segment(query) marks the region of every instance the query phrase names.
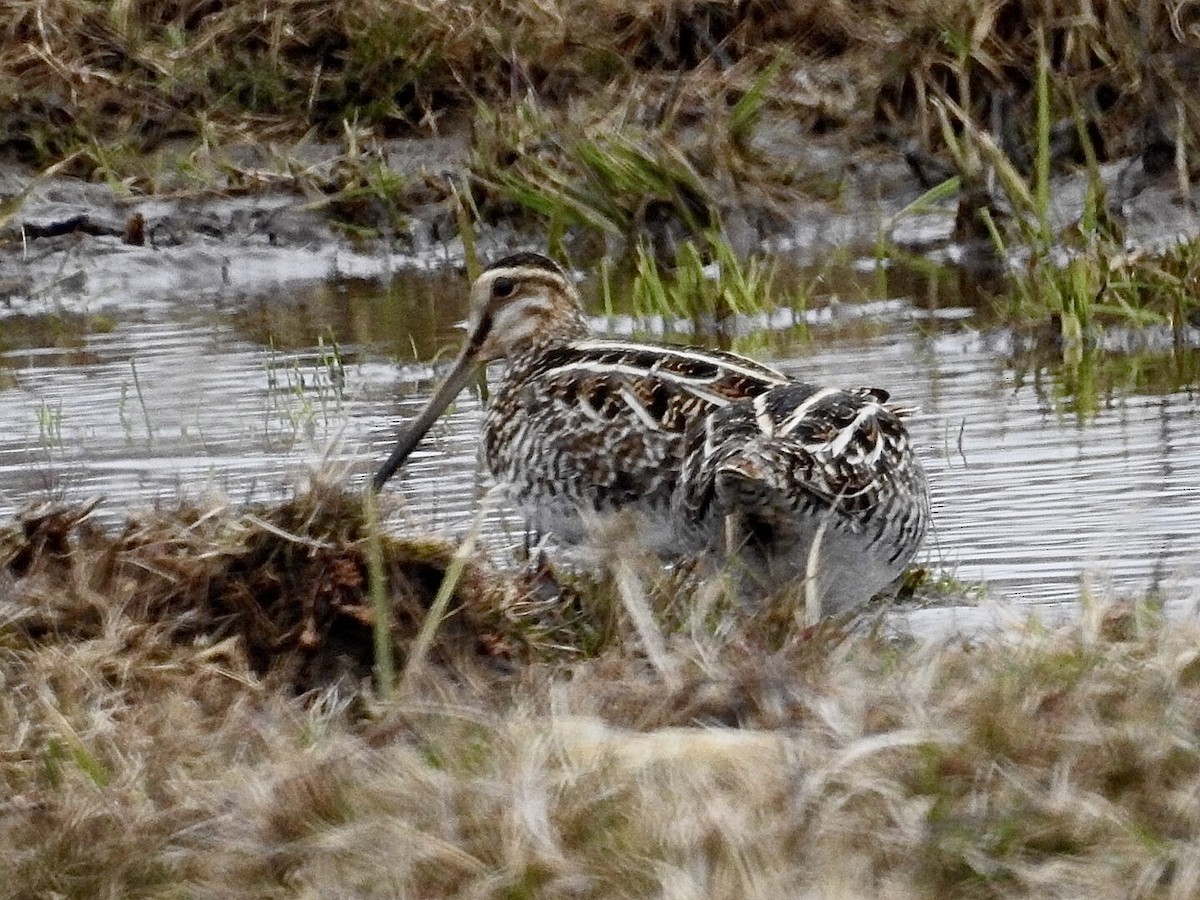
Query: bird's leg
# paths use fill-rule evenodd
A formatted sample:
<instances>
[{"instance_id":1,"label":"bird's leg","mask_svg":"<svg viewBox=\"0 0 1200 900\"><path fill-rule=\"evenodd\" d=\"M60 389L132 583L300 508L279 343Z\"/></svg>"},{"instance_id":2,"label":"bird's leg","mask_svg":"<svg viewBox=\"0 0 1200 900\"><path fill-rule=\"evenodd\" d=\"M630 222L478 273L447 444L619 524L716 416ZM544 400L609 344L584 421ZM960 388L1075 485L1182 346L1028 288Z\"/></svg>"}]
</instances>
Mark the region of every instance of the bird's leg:
<instances>
[{"instance_id":1,"label":"bird's leg","mask_svg":"<svg viewBox=\"0 0 1200 900\"><path fill-rule=\"evenodd\" d=\"M822 618L822 599L820 593L818 574L820 571L821 547L833 513L832 508L822 519L817 529L806 559L804 583L805 613L805 624L810 626L815 624Z\"/></svg>"},{"instance_id":2,"label":"bird's leg","mask_svg":"<svg viewBox=\"0 0 1200 900\"><path fill-rule=\"evenodd\" d=\"M723 537L724 547L723 569L740 603L748 607L760 606L774 589L770 557L755 538L754 523L743 514L733 513L725 516Z\"/></svg>"},{"instance_id":3,"label":"bird's leg","mask_svg":"<svg viewBox=\"0 0 1200 900\"><path fill-rule=\"evenodd\" d=\"M546 549L548 536L541 534L532 528L526 528L523 535L523 542L520 554L523 558L519 571L519 580L526 584L529 596L541 603L555 603L562 595L562 587Z\"/></svg>"},{"instance_id":4,"label":"bird's leg","mask_svg":"<svg viewBox=\"0 0 1200 900\"><path fill-rule=\"evenodd\" d=\"M724 518L723 524L724 528L724 554L727 559L736 556L746 544L748 537L742 518L736 514L727 514Z\"/></svg>"},{"instance_id":5,"label":"bird's leg","mask_svg":"<svg viewBox=\"0 0 1200 900\"><path fill-rule=\"evenodd\" d=\"M547 569L549 565L549 559L546 548L549 536L541 533L531 527L527 527L523 533L522 556L528 570L532 573Z\"/></svg>"}]
</instances>

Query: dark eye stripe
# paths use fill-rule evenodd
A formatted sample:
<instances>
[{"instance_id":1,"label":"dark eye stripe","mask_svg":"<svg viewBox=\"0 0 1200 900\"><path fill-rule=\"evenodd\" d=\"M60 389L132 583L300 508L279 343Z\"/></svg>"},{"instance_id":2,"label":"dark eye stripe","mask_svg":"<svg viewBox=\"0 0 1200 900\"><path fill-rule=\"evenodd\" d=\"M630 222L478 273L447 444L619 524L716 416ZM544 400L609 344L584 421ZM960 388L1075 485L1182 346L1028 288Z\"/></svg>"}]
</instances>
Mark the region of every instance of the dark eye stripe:
<instances>
[{"instance_id":1,"label":"dark eye stripe","mask_svg":"<svg viewBox=\"0 0 1200 900\"><path fill-rule=\"evenodd\" d=\"M469 340L472 349L477 349L482 346L490 332L493 324L493 319L491 314L487 312L481 320L479 327L470 335Z\"/></svg>"}]
</instances>

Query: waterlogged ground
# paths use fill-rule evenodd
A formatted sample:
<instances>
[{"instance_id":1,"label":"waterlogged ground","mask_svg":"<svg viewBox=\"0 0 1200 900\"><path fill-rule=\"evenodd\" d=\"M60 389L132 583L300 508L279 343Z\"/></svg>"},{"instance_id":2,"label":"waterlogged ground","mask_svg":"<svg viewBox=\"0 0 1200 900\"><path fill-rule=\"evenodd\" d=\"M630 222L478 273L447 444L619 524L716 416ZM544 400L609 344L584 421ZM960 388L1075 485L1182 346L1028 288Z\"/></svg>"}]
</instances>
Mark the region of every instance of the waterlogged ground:
<instances>
[{"instance_id":1,"label":"waterlogged ground","mask_svg":"<svg viewBox=\"0 0 1200 900\"><path fill-rule=\"evenodd\" d=\"M688 328L596 309L596 326L612 333L718 342L773 362L800 379L888 387L897 401L921 407L911 425L933 485L935 513L925 557L931 564L1019 603L1050 604L1077 598L1082 578L1105 593L1153 589L1178 599L1200 590L1200 400L1197 396L1200 350L1172 348L1162 335L1113 336L1111 346L1066 363L1051 342L997 327L955 270L933 264L879 266L873 259L845 253L822 269L783 266L780 277L814 289L808 310L782 311L767 321L740 321L735 335L687 335ZM439 364L456 346L465 290L460 272L424 266L398 270L391 281L333 279L316 286L239 298L226 291L198 291L172 301L28 315L10 309L0 332L0 518L32 499L107 497L100 514L117 523L136 505L221 495L236 503L284 497L311 467L334 467L359 484L385 456L397 428L429 395ZM464 534L470 529L484 485L474 472L480 401L467 393L389 489L400 498L392 525ZM497 555L520 536L501 505L492 505L485 529Z\"/></svg>"}]
</instances>

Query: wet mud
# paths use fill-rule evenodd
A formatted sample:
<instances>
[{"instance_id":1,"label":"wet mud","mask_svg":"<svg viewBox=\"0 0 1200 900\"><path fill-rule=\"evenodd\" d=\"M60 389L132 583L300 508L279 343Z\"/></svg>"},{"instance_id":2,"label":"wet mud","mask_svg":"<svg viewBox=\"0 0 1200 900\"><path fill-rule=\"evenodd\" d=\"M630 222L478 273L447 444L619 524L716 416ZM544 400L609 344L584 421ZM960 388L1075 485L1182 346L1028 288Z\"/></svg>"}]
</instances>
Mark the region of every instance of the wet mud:
<instances>
[{"instance_id":1,"label":"wet mud","mask_svg":"<svg viewBox=\"0 0 1200 900\"><path fill-rule=\"evenodd\" d=\"M466 184L467 136L390 141L383 150L388 166L410 184L402 227L347 228L347 218L378 226L371 210L349 210L266 168L259 183L213 181L213 187L180 195L136 196L110 185L39 174L11 163L0 170L0 246L0 316L142 307L212 296L238 298L277 292L293 286L347 278L386 281L399 270L462 266L465 254L455 215L453 188ZM881 239L939 261L987 271L997 265L989 245L959 239L956 199L917 208L910 206L926 190L918 168L901 148L884 146L858 151L835 139L823 141L780 127L762 136L762 152L838 185L837 195L823 201L798 193L766 211L727 186L713 185L729 241L744 252L764 250L809 263L847 248L869 248ZM1101 166L1101 174L1131 246L1157 247L1200 234L1200 186L1184 197L1171 175L1146 175L1140 156ZM477 248L485 258L519 246L543 247L547 236L523 229L520 219L497 214L478 226ZM1053 185L1052 225L1057 231L1083 215L1087 182L1083 173L1057 175ZM315 169L335 165L334 148L305 147ZM575 240L583 259L597 252L593 240ZM248 149L240 172L254 171L255 151Z\"/></svg>"}]
</instances>

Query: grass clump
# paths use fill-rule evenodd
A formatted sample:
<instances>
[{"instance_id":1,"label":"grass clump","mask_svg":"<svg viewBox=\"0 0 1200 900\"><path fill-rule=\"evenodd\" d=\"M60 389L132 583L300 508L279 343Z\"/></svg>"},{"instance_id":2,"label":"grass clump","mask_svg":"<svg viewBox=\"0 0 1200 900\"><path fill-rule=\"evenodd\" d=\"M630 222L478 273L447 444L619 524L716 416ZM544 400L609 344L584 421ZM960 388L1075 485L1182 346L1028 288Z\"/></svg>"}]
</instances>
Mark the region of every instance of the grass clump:
<instances>
[{"instance_id":1,"label":"grass clump","mask_svg":"<svg viewBox=\"0 0 1200 900\"><path fill-rule=\"evenodd\" d=\"M955 233L961 240L990 242L998 258L1025 260L1009 269L1009 295L1000 305L1020 320L1052 323L1069 361L1077 361L1084 347L1095 343L1106 326L1168 326L1179 344L1195 315L1194 282L1195 241L1181 242L1159 252L1130 252L1123 239L1121 219L1100 171L1104 137L1094 126L1095 108L1081 101L1077 83L1053 79L1063 51L1044 22L1033 28L1033 84L1026 104L1033 123L1028 135L1017 134L1014 92L1007 87L991 98L989 127L983 127L967 107L944 96L934 99L943 139L954 158L963 190ZM1078 211L1053 200L1052 168L1070 148L1084 167L1084 194ZM1123 30L1135 27L1131 19L1121 19L1110 40L1138 44L1138 36ZM1186 167L1188 134L1182 127L1175 136L1175 155ZM1164 111L1149 104L1141 110L1148 130ZM1152 167L1145 149L1140 168L1148 175ZM1187 175L1181 175L1181 192L1188 193ZM1055 113L1065 109L1067 115L1055 125Z\"/></svg>"},{"instance_id":2,"label":"grass clump","mask_svg":"<svg viewBox=\"0 0 1200 900\"><path fill-rule=\"evenodd\" d=\"M300 693L339 684L352 687L369 675L374 661L373 610L367 591L367 526L360 500L330 487L319 486L280 506L236 514L224 508L186 508L132 520L116 538L86 523L90 507L79 509L51 504L32 507L2 536L3 559L22 589L8 599L6 623L11 638L35 642L51 634L74 633L97 640L104 628L104 603L118 603L122 615L157 627L171 640L212 646L236 645L248 669ZM454 555L454 547L442 540L385 541L383 560L398 654L419 628ZM503 606L502 592L489 588L479 560L458 581L459 606L468 594L484 618L492 605ZM480 647L468 639L462 652L475 652ZM482 642L486 625L474 637Z\"/></svg>"},{"instance_id":3,"label":"grass clump","mask_svg":"<svg viewBox=\"0 0 1200 900\"><path fill-rule=\"evenodd\" d=\"M582 125L553 119L534 105L522 104L511 117L500 119L483 110L485 129L478 137L471 172L486 194L481 205L492 214L514 208L539 216L553 236L572 226L590 228L610 235L626 236L660 217L671 217L692 232L708 227L713 203L703 179L677 145L660 133L633 127L609 117Z\"/></svg>"},{"instance_id":4,"label":"grass clump","mask_svg":"<svg viewBox=\"0 0 1200 900\"><path fill-rule=\"evenodd\" d=\"M797 895L1042 897L1105 893L1115 884L1136 897L1189 896L1197 891L1195 795L1200 786L1200 633L1193 617L1169 621L1148 604L1085 605L1075 623L1051 629L1014 620L970 640L898 641L875 629L828 622L813 629L736 615L723 630L689 630L685 599L662 636L669 678L638 650L627 625L591 655L481 653L470 624L509 578L469 561L429 667L390 704L356 704L346 679L295 681L296 659L353 632L370 648L370 627L342 620L370 614L345 572L360 541L360 515L328 493L246 513L165 511L108 539L88 526L85 508L31 510L5 530L0 611L0 730L10 737L0 757L0 866L8 875L0 896L284 897L300 893L351 897L516 895L643 896L671 891L719 898ZM383 541L401 656L416 632L403 629L400 579L438 581L448 558L444 550L404 564L398 543ZM299 646L310 610L329 613L315 645ZM259 601L217 602L252 585ZM273 656L255 658L265 633L276 641ZM529 606L504 615L538 619Z\"/></svg>"},{"instance_id":5,"label":"grass clump","mask_svg":"<svg viewBox=\"0 0 1200 900\"><path fill-rule=\"evenodd\" d=\"M551 234L552 244L568 228L592 229L610 238L648 235L649 240L667 244L723 227L726 213L760 216L778 213L783 185L795 185L793 167L768 158L753 145L755 130L787 57L781 55L759 72L742 69L679 75L672 83L646 83L631 93L627 84L605 85L597 96L562 107L548 106L531 96L510 110L479 107L471 172L483 195L479 205L490 215L532 213ZM687 113L690 104L703 111Z\"/></svg>"},{"instance_id":6,"label":"grass clump","mask_svg":"<svg viewBox=\"0 0 1200 900\"><path fill-rule=\"evenodd\" d=\"M106 605L134 621L155 624L169 640L207 646L235 645L250 670L276 687L303 694L330 688L353 694L366 686L381 656L379 640L388 639L397 668L426 668L470 674L473 670L591 657L626 638L627 632L616 616L611 585L545 564L510 573L494 568L470 540L462 546L427 536L396 538L379 534L375 506L335 485L316 480L289 502L239 511L223 506L178 508L132 518L118 536L89 524L97 500L79 507L45 502L28 507L0 535L0 564L20 588L5 598L5 625L16 642L35 642L49 635L72 634L92 640L103 625ZM691 583L686 572L654 589L664 597L678 595ZM381 609L390 620L387 628L376 628Z\"/></svg>"},{"instance_id":7,"label":"grass clump","mask_svg":"<svg viewBox=\"0 0 1200 900\"><path fill-rule=\"evenodd\" d=\"M686 241L677 247L675 264L661 263L648 245L639 243L633 250L633 269L627 291L614 283L617 279L610 267L603 267L598 290L607 316L621 310L640 318L665 317L669 320L715 322L730 318L760 315L784 307L803 309L806 299L802 292L785 289L777 284L777 265L756 255L742 259L727 241L710 232L700 250L694 241ZM628 296L618 310L612 298Z\"/></svg>"},{"instance_id":8,"label":"grass clump","mask_svg":"<svg viewBox=\"0 0 1200 900\"><path fill-rule=\"evenodd\" d=\"M1159 253L1147 250L1129 251L1108 242L1094 241L1088 251L1058 254L1058 259L1032 258L1027 266L1013 274L1010 298L1000 302L1019 322L1049 322L1055 330L1068 362L1079 362L1088 347L1097 345L1106 329L1160 327L1170 332L1170 342L1181 348L1192 344L1188 335L1196 326L1200 303L1197 292L1200 269L1200 241L1192 240L1172 245Z\"/></svg>"},{"instance_id":9,"label":"grass clump","mask_svg":"<svg viewBox=\"0 0 1200 900\"><path fill-rule=\"evenodd\" d=\"M674 0L633 10L609 0L498 6L487 2L316 3L311 0L278 0L265 4L243 0L211 9L195 2L104 4L73 0L31 5L9 0L0 6L0 76L6 86L0 108L10 146L43 165L112 141L92 139L117 133L132 147L151 147L168 137L201 132L264 136L312 128L335 135L348 120L395 135L420 124L436 127L438 117L481 100L494 103L529 90L555 104L633 73L695 68L717 52L729 62L757 54L763 28L780 44L812 23L759 2L728 10L702 9Z\"/></svg>"}]
</instances>

